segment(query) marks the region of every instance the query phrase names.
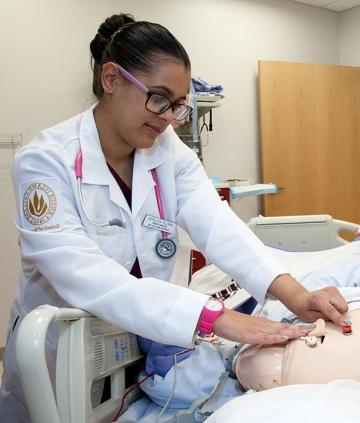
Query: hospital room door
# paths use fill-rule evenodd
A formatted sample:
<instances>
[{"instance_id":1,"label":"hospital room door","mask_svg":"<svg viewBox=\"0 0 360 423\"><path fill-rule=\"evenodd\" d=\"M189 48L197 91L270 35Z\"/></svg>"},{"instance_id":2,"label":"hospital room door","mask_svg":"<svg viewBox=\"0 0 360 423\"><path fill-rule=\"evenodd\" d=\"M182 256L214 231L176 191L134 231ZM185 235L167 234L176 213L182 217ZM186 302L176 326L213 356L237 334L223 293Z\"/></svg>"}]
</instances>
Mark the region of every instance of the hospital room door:
<instances>
[{"instance_id":1,"label":"hospital room door","mask_svg":"<svg viewBox=\"0 0 360 423\"><path fill-rule=\"evenodd\" d=\"M338 219L360 223L360 68L356 67L281 62L259 61L259 102L262 181L276 183L280 189L278 194L265 195L263 199L263 214L267 216L317 214L329 214Z\"/></svg>"}]
</instances>

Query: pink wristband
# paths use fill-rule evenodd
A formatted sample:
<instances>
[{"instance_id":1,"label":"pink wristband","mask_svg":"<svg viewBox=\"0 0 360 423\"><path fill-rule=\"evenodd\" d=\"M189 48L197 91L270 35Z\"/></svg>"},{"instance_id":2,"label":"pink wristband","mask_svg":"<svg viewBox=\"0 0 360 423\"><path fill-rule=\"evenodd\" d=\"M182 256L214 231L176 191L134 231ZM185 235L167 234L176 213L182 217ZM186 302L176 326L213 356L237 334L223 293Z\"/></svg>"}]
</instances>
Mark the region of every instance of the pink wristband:
<instances>
[{"instance_id":1,"label":"pink wristband","mask_svg":"<svg viewBox=\"0 0 360 423\"><path fill-rule=\"evenodd\" d=\"M213 332L213 328L216 320L224 311L224 304L221 300L210 297L206 303L202 311L199 324L199 332L203 334L209 334Z\"/></svg>"}]
</instances>

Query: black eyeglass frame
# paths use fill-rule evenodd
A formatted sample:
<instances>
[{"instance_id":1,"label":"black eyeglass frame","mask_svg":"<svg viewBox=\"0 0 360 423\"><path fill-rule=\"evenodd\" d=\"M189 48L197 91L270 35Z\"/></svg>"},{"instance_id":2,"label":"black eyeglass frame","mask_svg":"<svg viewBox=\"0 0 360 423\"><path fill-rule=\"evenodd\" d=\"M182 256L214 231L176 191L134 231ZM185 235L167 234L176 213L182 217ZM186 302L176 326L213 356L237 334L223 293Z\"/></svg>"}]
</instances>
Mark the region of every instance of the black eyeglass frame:
<instances>
[{"instance_id":1,"label":"black eyeglass frame","mask_svg":"<svg viewBox=\"0 0 360 423\"><path fill-rule=\"evenodd\" d=\"M124 78L137 87L142 92L147 95L147 99L145 103L146 109L153 113L158 114L162 114L171 108L173 112L175 120L180 121L184 120L190 115L193 110L193 108L187 104L179 103L178 100L172 101L165 96L155 93L150 90L136 78L119 64L111 62L113 64L114 64ZM149 102L154 96L167 100L167 104L160 110L152 110L149 106ZM182 106L182 111L175 115L175 108L180 106Z\"/></svg>"}]
</instances>

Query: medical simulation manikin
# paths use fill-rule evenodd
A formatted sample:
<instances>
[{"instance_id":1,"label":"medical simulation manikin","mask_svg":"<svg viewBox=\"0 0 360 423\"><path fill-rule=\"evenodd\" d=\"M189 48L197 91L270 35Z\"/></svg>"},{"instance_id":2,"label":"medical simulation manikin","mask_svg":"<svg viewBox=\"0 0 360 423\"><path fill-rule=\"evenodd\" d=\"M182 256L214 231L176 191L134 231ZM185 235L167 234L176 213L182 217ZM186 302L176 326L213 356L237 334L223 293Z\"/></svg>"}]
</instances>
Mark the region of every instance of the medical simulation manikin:
<instances>
[{"instance_id":1,"label":"medical simulation manikin","mask_svg":"<svg viewBox=\"0 0 360 423\"><path fill-rule=\"evenodd\" d=\"M352 379L360 381L360 363L359 359L360 343L360 308L356 308L347 315L353 326L342 329L329 322L325 322L320 318L316 323L316 327L308 336L295 339L283 344L269 345L245 345L240 351L234 361L234 370L241 385L246 389L252 389L258 391L284 385L300 384L325 383L339 379ZM356 305L360 307L360 303Z\"/></svg>"}]
</instances>

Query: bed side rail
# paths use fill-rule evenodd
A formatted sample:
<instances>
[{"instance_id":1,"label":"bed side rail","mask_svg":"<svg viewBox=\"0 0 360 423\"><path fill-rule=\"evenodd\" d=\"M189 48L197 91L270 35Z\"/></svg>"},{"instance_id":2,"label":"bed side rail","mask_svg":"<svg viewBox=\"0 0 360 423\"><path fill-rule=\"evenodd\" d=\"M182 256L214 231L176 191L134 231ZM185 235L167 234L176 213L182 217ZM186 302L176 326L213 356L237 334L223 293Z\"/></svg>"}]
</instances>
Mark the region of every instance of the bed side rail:
<instances>
[{"instance_id":1,"label":"bed side rail","mask_svg":"<svg viewBox=\"0 0 360 423\"><path fill-rule=\"evenodd\" d=\"M16 358L20 373L20 378L26 401L32 421L39 423L61 423L58 409L53 391L48 369L46 364L45 347L45 340L47 331L50 324L55 320L76 320L82 317L90 316L89 313L79 309L67 308L61 309L46 305L48 306L41 306L29 313L22 322L19 328L16 344Z\"/></svg>"},{"instance_id":2,"label":"bed side rail","mask_svg":"<svg viewBox=\"0 0 360 423\"><path fill-rule=\"evenodd\" d=\"M285 216L265 217L260 215L251 219L248 223L249 228L266 244L281 249L292 251L315 251L331 249L345 244L354 238L353 231L359 227L355 223L334 219L329 215L303 215Z\"/></svg>"},{"instance_id":3,"label":"bed side rail","mask_svg":"<svg viewBox=\"0 0 360 423\"><path fill-rule=\"evenodd\" d=\"M351 222L335 219L333 221L333 226L336 237L337 242L341 245L346 244L348 241L342 237L343 232L344 233L348 233L350 239L353 239L355 235L355 231L360 227L360 225Z\"/></svg>"},{"instance_id":4,"label":"bed side rail","mask_svg":"<svg viewBox=\"0 0 360 423\"><path fill-rule=\"evenodd\" d=\"M16 358L18 363L21 383L32 420L37 423L109 423L117 412L127 389L132 393L127 397L122 412L139 394L136 382L137 376L142 367L142 355L139 350L136 335L104 321L80 309L66 308L62 309L46 305L33 310L25 317L19 328L16 345ZM56 320L60 321L56 363L56 390L52 385L46 360L45 343L47 331L51 323Z\"/></svg>"}]
</instances>

